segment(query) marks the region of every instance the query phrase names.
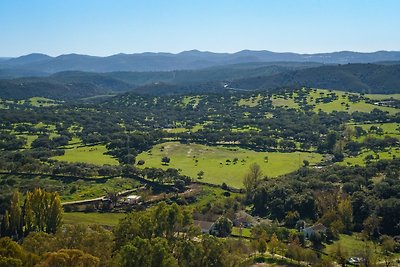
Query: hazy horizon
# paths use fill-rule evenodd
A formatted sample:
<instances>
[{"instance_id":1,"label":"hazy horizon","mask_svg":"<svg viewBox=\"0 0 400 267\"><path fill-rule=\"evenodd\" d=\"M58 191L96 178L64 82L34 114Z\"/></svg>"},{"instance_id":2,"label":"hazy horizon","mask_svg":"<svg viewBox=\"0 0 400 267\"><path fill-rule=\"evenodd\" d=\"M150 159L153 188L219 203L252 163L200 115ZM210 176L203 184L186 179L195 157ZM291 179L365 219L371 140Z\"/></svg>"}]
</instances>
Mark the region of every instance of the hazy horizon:
<instances>
[{"instance_id":1,"label":"hazy horizon","mask_svg":"<svg viewBox=\"0 0 400 267\"><path fill-rule=\"evenodd\" d=\"M389 51L400 51L400 36L396 33L400 27L398 13L400 2L393 0L381 1L347 0L298 0L266 1L256 0L249 2L230 0L196 0L190 1L172 0L168 1L156 0L141 1L79 0L62 1L40 0L34 1L12 0L0 1L0 30L2 38L0 45L0 57L17 57L35 52L54 56L72 53L87 55L106 56L122 53L128 54L157 51L173 53L195 49L205 51L233 53L244 49L313 54L335 51L348 51L367 52L384 50Z\"/></svg>"},{"instance_id":2,"label":"hazy horizon","mask_svg":"<svg viewBox=\"0 0 400 267\"><path fill-rule=\"evenodd\" d=\"M230 52L220 52L203 50L193 49L188 49L190 50L185 50L177 52L159 51L151 51L135 52L129 53L121 52L113 54L105 55L82 54L73 52L69 53L57 54L53 55L39 52L31 52L31 53L14 56L6 56L0 55L0 58L16 58L30 55L35 54L39 54L46 55L52 57L57 57L67 55L78 55L96 57L108 57L120 54L130 55L139 54L149 53L154 54L171 54L175 55L186 52L197 51L203 53L229 54L233 54L238 53L244 51L263 52L282 53L290 53L304 55L326 54L335 53L347 52L360 53L364 53L366 54L380 52L400 52L400 50L386 50L364 51L354 51L350 50L332 51L326 51L311 53L304 53L293 51L272 51L267 49L259 50L242 49L242 50Z\"/></svg>"}]
</instances>

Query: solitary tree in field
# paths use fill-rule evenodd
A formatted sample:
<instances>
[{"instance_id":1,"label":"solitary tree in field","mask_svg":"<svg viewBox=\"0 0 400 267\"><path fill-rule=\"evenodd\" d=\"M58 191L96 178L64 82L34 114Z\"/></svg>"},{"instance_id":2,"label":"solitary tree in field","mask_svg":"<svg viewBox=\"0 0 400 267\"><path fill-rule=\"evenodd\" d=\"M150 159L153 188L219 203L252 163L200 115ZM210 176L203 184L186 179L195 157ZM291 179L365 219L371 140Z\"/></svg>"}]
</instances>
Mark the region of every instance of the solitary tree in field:
<instances>
[{"instance_id":1,"label":"solitary tree in field","mask_svg":"<svg viewBox=\"0 0 400 267\"><path fill-rule=\"evenodd\" d=\"M165 165L169 163L170 163L170 158L166 156L164 156L161 160L164 165L165 163Z\"/></svg>"},{"instance_id":2,"label":"solitary tree in field","mask_svg":"<svg viewBox=\"0 0 400 267\"><path fill-rule=\"evenodd\" d=\"M200 170L197 175L198 175L198 179L202 179L204 175L204 171Z\"/></svg>"}]
</instances>

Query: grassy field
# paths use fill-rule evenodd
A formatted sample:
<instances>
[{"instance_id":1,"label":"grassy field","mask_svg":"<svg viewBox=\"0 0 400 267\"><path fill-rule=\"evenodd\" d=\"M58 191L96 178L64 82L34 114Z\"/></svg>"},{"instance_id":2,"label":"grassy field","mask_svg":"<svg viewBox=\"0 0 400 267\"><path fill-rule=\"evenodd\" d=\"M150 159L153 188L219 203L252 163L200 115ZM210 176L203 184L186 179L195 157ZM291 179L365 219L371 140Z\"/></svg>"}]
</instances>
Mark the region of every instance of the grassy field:
<instances>
[{"instance_id":1,"label":"grassy field","mask_svg":"<svg viewBox=\"0 0 400 267\"><path fill-rule=\"evenodd\" d=\"M385 111L389 112L390 114L394 114L400 111L399 109L388 107L383 107L367 103L363 100L359 101L360 102L353 103L349 101L348 97L352 93L348 93L334 90L330 91L329 90L317 89L318 90L313 90L308 94L307 102L312 105L315 105L314 110L316 113L320 110L327 112L339 111L343 111L347 112L352 113L356 111L365 112L370 112L376 108ZM326 97L329 93L334 93L337 95L337 99L331 102L327 103L316 103L315 99L322 97ZM393 95L385 95L389 98ZM376 99L372 97L375 95L370 95L372 99ZM383 95L378 95L378 98L382 96Z\"/></svg>"},{"instance_id":2,"label":"grassy field","mask_svg":"<svg viewBox=\"0 0 400 267\"><path fill-rule=\"evenodd\" d=\"M355 157L346 157L343 162L338 163L344 165L358 165L362 166L365 165L365 157L369 155L371 155L375 158L371 161L375 161L379 159L391 159L394 157L399 158L400 156L400 149L398 148L391 148L387 151L379 152L376 153L372 151L366 151L361 153Z\"/></svg>"},{"instance_id":3,"label":"grassy field","mask_svg":"<svg viewBox=\"0 0 400 267\"><path fill-rule=\"evenodd\" d=\"M240 228L238 227L233 227L232 230L232 235L239 236L247 237L251 237L251 229L247 228L242 228L242 232L240 234Z\"/></svg>"},{"instance_id":4,"label":"grassy field","mask_svg":"<svg viewBox=\"0 0 400 267\"><path fill-rule=\"evenodd\" d=\"M374 126L382 129L384 134L400 134L400 123L374 123L372 124L356 124L353 126L359 126L365 130L365 131L369 131L370 127Z\"/></svg>"},{"instance_id":5,"label":"grassy field","mask_svg":"<svg viewBox=\"0 0 400 267\"><path fill-rule=\"evenodd\" d=\"M86 181L80 180L69 183L63 185L62 189L60 189L61 198L62 202L66 202L73 201L96 198L107 195L107 193L112 192L119 192L135 188L139 186L139 182L135 180L127 178L116 177L108 179L106 182L95 181L97 180L90 181Z\"/></svg>"},{"instance_id":6,"label":"grassy field","mask_svg":"<svg viewBox=\"0 0 400 267\"><path fill-rule=\"evenodd\" d=\"M234 132L243 132L256 131L258 132L262 130L258 128L253 126L247 125L241 128L232 128L231 131Z\"/></svg>"},{"instance_id":7,"label":"grassy field","mask_svg":"<svg viewBox=\"0 0 400 267\"><path fill-rule=\"evenodd\" d=\"M37 107L48 107L58 105L60 104L56 101L55 100L42 97L33 97L29 99L30 106L31 105Z\"/></svg>"},{"instance_id":8,"label":"grassy field","mask_svg":"<svg viewBox=\"0 0 400 267\"><path fill-rule=\"evenodd\" d=\"M190 105L194 108L196 107L202 98L201 96L185 96L182 100L182 106L185 107L188 105Z\"/></svg>"},{"instance_id":9,"label":"grassy field","mask_svg":"<svg viewBox=\"0 0 400 267\"><path fill-rule=\"evenodd\" d=\"M243 106L254 107L258 105L259 105L259 103L263 98L260 94L254 97L251 97L247 99L240 99L239 102L239 106Z\"/></svg>"},{"instance_id":10,"label":"grassy field","mask_svg":"<svg viewBox=\"0 0 400 267\"><path fill-rule=\"evenodd\" d=\"M113 227L117 225L120 219L124 218L126 215L123 213L101 213L95 212L91 213L77 212L66 212L65 214L64 212L63 220L65 224L82 224L87 225L96 224Z\"/></svg>"},{"instance_id":11,"label":"grassy field","mask_svg":"<svg viewBox=\"0 0 400 267\"><path fill-rule=\"evenodd\" d=\"M26 143L25 148L31 148L31 146L32 142L38 138L38 135L33 135L23 134L19 134L15 136L20 137L21 137L26 139Z\"/></svg>"},{"instance_id":12,"label":"grassy field","mask_svg":"<svg viewBox=\"0 0 400 267\"><path fill-rule=\"evenodd\" d=\"M333 244L327 245L324 251L328 253L332 253L332 251L337 243L340 242L342 248L350 254L349 256L358 256L365 246L365 243L366 242L362 241L360 234L347 235L341 234L339 240L334 242ZM374 246L371 241L369 241L371 243L369 243L374 249ZM379 250L379 246L378 244L378 248Z\"/></svg>"},{"instance_id":13,"label":"grassy field","mask_svg":"<svg viewBox=\"0 0 400 267\"><path fill-rule=\"evenodd\" d=\"M322 161L322 156L315 153L303 153L255 152L246 149L208 146L196 144L181 144L177 142L168 142L154 146L150 152L144 152L137 156L137 161L144 160L145 164L137 167L143 168L146 167L154 167L166 169L171 168L182 169L181 173L189 176L193 178L197 178L200 171L204 171L204 175L201 181L217 184L221 184L224 182L231 186L238 187L242 187L242 179L252 163L256 163L260 165L264 174L270 177L274 177L297 170L302 164L303 160L307 160L311 163L316 163ZM171 158L169 165L162 165L161 160L165 155ZM236 164L232 163L236 157L238 159ZM268 162L264 159L268 156Z\"/></svg>"},{"instance_id":14,"label":"grassy field","mask_svg":"<svg viewBox=\"0 0 400 267\"><path fill-rule=\"evenodd\" d=\"M366 94L365 96L371 99L378 100L382 100L389 99L391 98L400 100L400 94Z\"/></svg>"},{"instance_id":15,"label":"grassy field","mask_svg":"<svg viewBox=\"0 0 400 267\"><path fill-rule=\"evenodd\" d=\"M285 99L283 97L273 96L272 99L272 104L276 107L282 107L293 108L298 109L299 107L300 106L296 103L295 102L293 98L289 98Z\"/></svg>"},{"instance_id":16,"label":"grassy field","mask_svg":"<svg viewBox=\"0 0 400 267\"><path fill-rule=\"evenodd\" d=\"M100 165L108 164L111 165L115 165L119 164L117 160L109 155L103 154L108 151L104 145L95 145L95 146L73 147L75 148L66 149L64 155L54 157L52 158L60 161L75 162L79 162L90 163Z\"/></svg>"}]
</instances>

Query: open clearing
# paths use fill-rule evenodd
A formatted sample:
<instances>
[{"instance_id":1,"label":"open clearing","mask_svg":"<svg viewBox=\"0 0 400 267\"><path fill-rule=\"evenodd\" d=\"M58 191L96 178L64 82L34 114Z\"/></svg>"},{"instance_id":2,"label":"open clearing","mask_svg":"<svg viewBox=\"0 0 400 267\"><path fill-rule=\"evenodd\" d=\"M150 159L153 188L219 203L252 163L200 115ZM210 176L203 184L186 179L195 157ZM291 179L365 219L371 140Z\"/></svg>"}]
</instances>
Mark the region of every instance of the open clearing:
<instances>
[{"instance_id":1,"label":"open clearing","mask_svg":"<svg viewBox=\"0 0 400 267\"><path fill-rule=\"evenodd\" d=\"M105 145L95 145L93 146L87 146L71 148L69 149L65 149L65 154L61 156L57 156L52 158L60 161L75 162L81 162L94 164L101 165L107 164L112 165L119 165L118 161L114 158L108 155L104 154L107 150Z\"/></svg>"},{"instance_id":2,"label":"open clearing","mask_svg":"<svg viewBox=\"0 0 400 267\"><path fill-rule=\"evenodd\" d=\"M357 165L364 166L366 162L365 159L368 155L372 155L374 159L370 161L376 161L379 159L388 159L399 158L400 156L400 148L391 148L386 151L378 152L376 152L376 153L370 150L365 151L361 153L355 157L346 157L343 162L338 163L344 165Z\"/></svg>"},{"instance_id":3,"label":"open clearing","mask_svg":"<svg viewBox=\"0 0 400 267\"><path fill-rule=\"evenodd\" d=\"M127 216L123 213L100 213L94 212L90 213L78 212L67 212L63 214L63 219L64 223L69 224L82 224L86 225L97 224L107 226L115 226L118 224L119 220Z\"/></svg>"},{"instance_id":4,"label":"open clearing","mask_svg":"<svg viewBox=\"0 0 400 267\"><path fill-rule=\"evenodd\" d=\"M354 103L349 101L348 96L353 95L360 95L355 93L351 93L334 90L315 89L311 91L308 96L307 100L308 104L315 105L314 109L315 113L321 110L325 112L342 111L352 113L356 111L363 112L370 112L376 108L385 111L389 112L390 114L394 114L400 111L400 110L395 108L389 107L385 107L367 103L363 100ZM322 97L327 97L329 93L333 93L337 95L337 99L331 102L327 103L316 103L315 99ZM367 95L372 99L379 99L383 95L377 95L377 98L373 97L376 95ZM387 98L389 98L397 95L386 95Z\"/></svg>"},{"instance_id":5,"label":"open clearing","mask_svg":"<svg viewBox=\"0 0 400 267\"><path fill-rule=\"evenodd\" d=\"M242 187L243 176L247 173L249 167L252 163L256 163L260 165L265 176L274 177L295 171L303 164L303 160L307 160L311 163L317 163L322 160L322 156L316 153L297 152L293 153L269 152L257 152L235 147L230 148L220 146L214 147L196 144L181 144L177 142L168 142L154 146L149 152L144 152L138 155L137 161L144 160L145 164L137 167L143 168L146 167L154 167L166 169L171 168L181 169L181 173L197 179L200 171L205 172L201 181L217 184L221 184L224 182L229 185L238 188ZM170 157L171 161L168 165L163 165L161 159L165 156ZM235 158L237 158L237 164L233 163Z\"/></svg>"},{"instance_id":6,"label":"open clearing","mask_svg":"<svg viewBox=\"0 0 400 267\"><path fill-rule=\"evenodd\" d=\"M332 254L332 250L334 250L335 244L340 243L344 251L346 251L350 253L349 257L360 255L365 247L365 243L362 239L360 235L355 233L356 234L350 235L340 234L340 236L339 240L334 242L334 243L327 245L324 251ZM373 248L374 248L373 242L369 241L368 240L369 245ZM376 246L379 252L380 247L379 244L378 246Z\"/></svg>"}]
</instances>

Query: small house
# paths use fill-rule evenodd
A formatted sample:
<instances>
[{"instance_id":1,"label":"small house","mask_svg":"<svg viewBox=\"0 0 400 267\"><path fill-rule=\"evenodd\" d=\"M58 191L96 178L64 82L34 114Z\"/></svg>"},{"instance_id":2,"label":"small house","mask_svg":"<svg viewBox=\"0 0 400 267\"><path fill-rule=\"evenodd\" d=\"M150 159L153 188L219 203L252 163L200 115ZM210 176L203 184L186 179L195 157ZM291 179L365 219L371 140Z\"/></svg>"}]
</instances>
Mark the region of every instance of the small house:
<instances>
[{"instance_id":1,"label":"small house","mask_svg":"<svg viewBox=\"0 0 400 267\"><path fill-rule=\"evenodd\" d=\"M317 223L312 226L302 229L302 231L304 234L306 238L310 238L311 236L312 235L317 233L321 235L325 235L327 230L327 226L326 228L323 224L320 223Z\"/></svg>"},{"instance_id":2,"label":"small house","mask_svg":"<svg viewBox=\"0 0 400 267\"><path fill-rule=\"evenodd\" d=\"M203 234L208 234L213 230L214 226L214 222L205 221L195 220L193 222L195 226L198 226Z\"/></svg>"},{"instance_id":3,"label":"small house","mask_svg":"<svg viewBox=\"0 0 400 267\"><path fill-rule=\"evenodd\" d=\"M131 195L127 196L125 203L126 202L128 204L132 204L130 205L137 204L138 204L141 198L141 196L137 195Z\"/></svg>"}]
</instances>

